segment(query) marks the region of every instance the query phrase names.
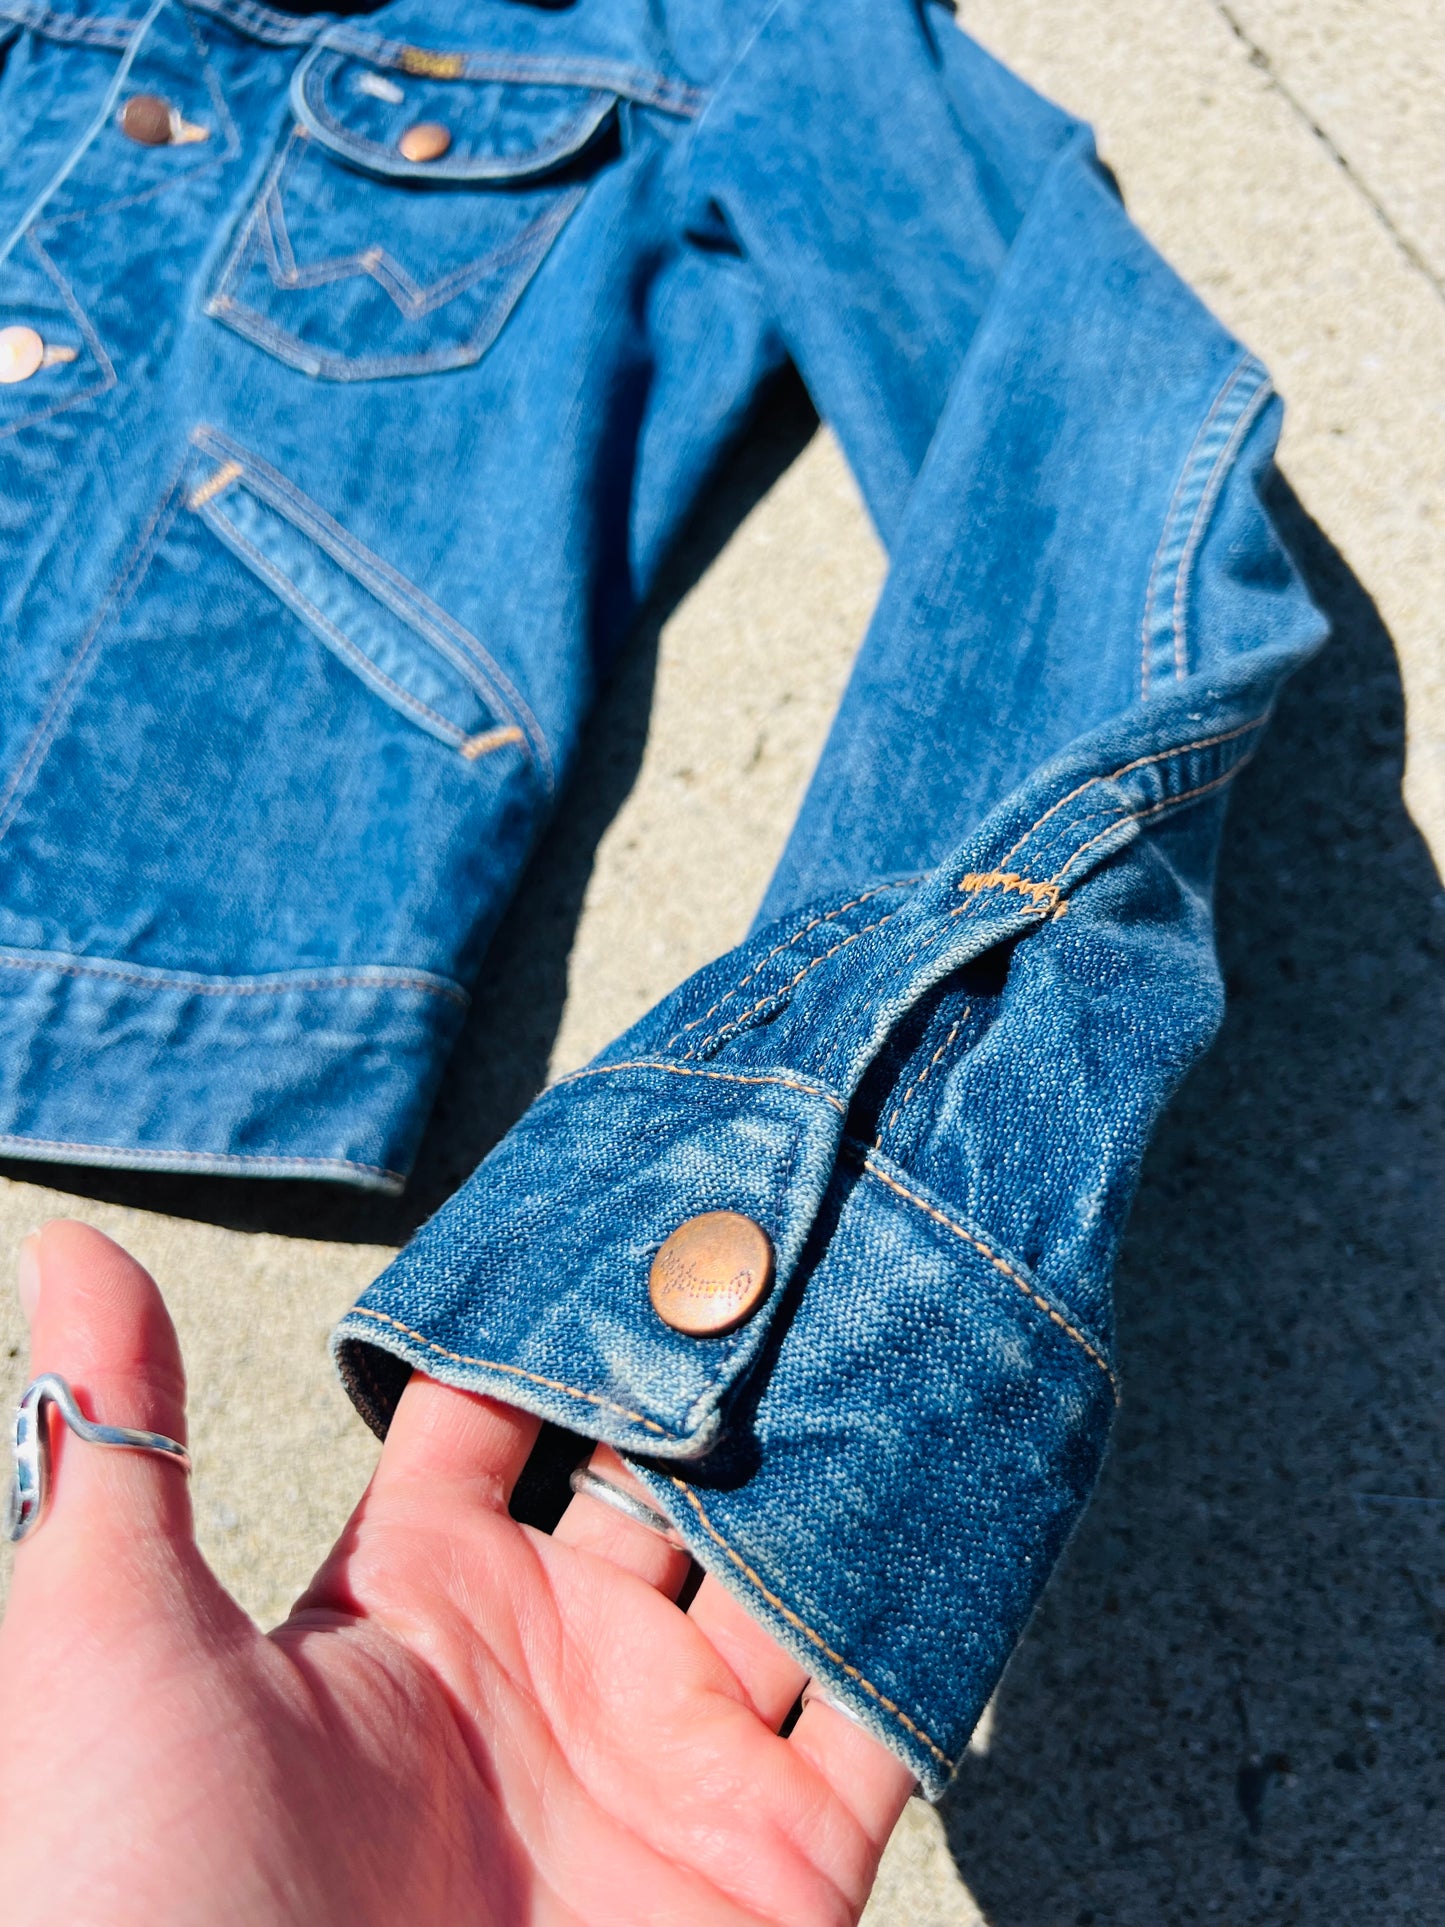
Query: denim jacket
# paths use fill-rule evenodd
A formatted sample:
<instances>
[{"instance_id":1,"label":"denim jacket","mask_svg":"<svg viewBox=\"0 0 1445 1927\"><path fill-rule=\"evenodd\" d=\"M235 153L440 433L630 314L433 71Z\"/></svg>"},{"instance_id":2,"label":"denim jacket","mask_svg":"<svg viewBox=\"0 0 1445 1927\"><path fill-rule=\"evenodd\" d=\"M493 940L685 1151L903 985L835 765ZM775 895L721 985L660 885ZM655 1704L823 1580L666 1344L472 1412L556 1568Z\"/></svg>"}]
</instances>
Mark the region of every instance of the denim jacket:
<instances>
[{"instance_id":1,"label":"denim jacket","mask_svg":"<svg viewBox=\"0 0 1445 1927\"><path fill-rule=\"evenodd\" d=\"M1151 1122L1219 1020L1210 884L1228 788L1320 625L1260 501L1280 416L1267 376L1133 229L1083 127L996 66L932 0L394 1L364 18L299 17L237 0L0 0L0 1151L26 1157L401 1184L485 945L570 763L590 697L673 537L770 374L791 358L842 444L891 557L890 576L811 787L752 933L534 1107L338 1327L345 1383L381 1430L412 1367L509 1400L624 1451L694 1553L935 1792L942 1788L1097 1474L1116 1400L1110 1269ZM737 1212L767 1233L772 1288L734 1330L695 1336L658 1317L648 1280L664 1240L708 1210Z\"/></svg>"}]
</instances>

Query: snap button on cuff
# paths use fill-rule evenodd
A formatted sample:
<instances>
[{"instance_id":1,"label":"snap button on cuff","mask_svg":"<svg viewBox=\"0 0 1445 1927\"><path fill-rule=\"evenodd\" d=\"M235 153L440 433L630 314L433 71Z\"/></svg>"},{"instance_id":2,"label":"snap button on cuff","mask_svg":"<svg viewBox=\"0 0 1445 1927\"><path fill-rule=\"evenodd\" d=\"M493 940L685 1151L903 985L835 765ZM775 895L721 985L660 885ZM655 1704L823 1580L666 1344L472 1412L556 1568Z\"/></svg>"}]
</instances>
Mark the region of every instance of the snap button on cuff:
<instances>
[{"instance_id":1,"label":"snap button on cuff","mask_svg":"<svg viewBox=\"0 0 1445 1927\"><path fill-rule=\"evenodd\" d=\"M671 1328L690 1336L721 1336L735 1329L751 1317L765 1297L772 1282L773 1254L769 1237L753 1220L732 1211L713 1211L689 1219L665 1239L652 1262L649 1280L650 1299L658 1317Z\"/></svg>"},{"instance_id":2,"label":"snap button on cuff","mask_svg":"<svg viewBox=\"0 0 1445 1927\"><path fill-rule=\"evenodd\" d=\"M400 153L408 161L422 163L440 159L452 145L451 131L442 123L422 122L409 127L401 136L398 144Z\"/></svg>"},{"instance_id":3,"label":"snap button on cuff","mask_svg":"<svg viewBox=\"0 0 1445 1927\"><path fill-rule=\"evenodd\" d=\"M32 328L20 324L0 329L0 384L13 384L29 380L45 362L45 349L42 337Z\"/></svg>"}]
</instances>

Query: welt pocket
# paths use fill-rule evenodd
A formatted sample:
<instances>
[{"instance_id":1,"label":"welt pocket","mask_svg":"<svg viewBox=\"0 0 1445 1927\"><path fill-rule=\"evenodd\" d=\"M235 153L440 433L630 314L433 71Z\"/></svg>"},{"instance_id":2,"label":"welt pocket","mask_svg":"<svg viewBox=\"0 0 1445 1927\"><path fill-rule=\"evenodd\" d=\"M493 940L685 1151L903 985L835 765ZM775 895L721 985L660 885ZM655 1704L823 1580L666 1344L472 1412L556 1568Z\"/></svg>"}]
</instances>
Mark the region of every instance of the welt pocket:
<instances>
[{"instance_id":1,"label":"welt pocket","mask_svg":"<svg viewBox=\"0 0 1445 1927\"><path fill-rule=\"evenodd\" d=\"M514 709L501 676L470 635L340 527L281 476L215 431L203 429L196 434L197 459L185 493L185 506L382 701L471 762L511 744L530 754L533 744Z\"/></svg>"},{"instance_id":2,"label":"welt pocket","mask_svg":"<svg viewBox=\"0 0 1445 1927\"><path fill-rule=\"evenodd\" d=\"M306 56L292 79L293 126L237 236L208 300L208 312L280 359L315 377L346 381L420 374L471 364L489 348L616 142L619 95L607 87L477 72L475 59L402 47L384 59L322 44Z\"/></svg>"}]
</instances>

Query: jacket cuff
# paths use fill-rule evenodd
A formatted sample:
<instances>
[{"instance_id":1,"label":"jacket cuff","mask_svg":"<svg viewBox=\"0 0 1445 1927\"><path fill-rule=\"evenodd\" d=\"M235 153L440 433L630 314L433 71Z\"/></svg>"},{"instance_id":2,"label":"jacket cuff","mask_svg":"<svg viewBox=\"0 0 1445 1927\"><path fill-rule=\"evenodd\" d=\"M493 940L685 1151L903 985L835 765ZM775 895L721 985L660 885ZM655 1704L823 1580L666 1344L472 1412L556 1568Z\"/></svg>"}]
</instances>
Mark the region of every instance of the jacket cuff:
<instances>
[{"instance_id":1,"label":"jacket cuff","mask_svg":"<svg viewBox=\"0 0 1445 1927\"><path fill-rule=\"evenodd\" d=\"M1206 693L1194 682L1082 741L1011 798L934 874L874 886L774 926L688 982L585 1071L552 1087L339 1325L333 1347L347 1388L372 1426L383 1431L411 1369L512 1402L626 1452L693 1552L937 1794L943 1787L1097 1475L1115 1403L1107 1280L1137 1166L1156 1112L1219 1018L1207 890L1224 789L1259 739L1273 682L1297 653L1281 648L1211 680L1207 729L1194 722ZM663 1324L648 1295L651 1264L665 1239L700 1212L738 1211L764 1228L776 1254L773 1289L753 1317L728 1336L690 1337Z\"/></svg>"}]
</instances>

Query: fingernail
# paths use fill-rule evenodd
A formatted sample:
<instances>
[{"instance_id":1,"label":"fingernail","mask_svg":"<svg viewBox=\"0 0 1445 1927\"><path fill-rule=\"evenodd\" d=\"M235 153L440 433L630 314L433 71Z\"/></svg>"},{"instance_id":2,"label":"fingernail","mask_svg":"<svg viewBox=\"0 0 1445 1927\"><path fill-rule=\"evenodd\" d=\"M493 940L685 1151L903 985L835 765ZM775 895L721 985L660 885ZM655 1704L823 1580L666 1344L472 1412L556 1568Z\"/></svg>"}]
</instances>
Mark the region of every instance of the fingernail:
<instances>
[{"instance_id":1,"label":"fingernail","mask_svg":"<svg viewBox=\"0 0 1445 1927\"><path fill-rule=\"evenodd\" d=\"M39 1257L40 1233L32 1232L22 1240L19 1250L17 1270L17 1289L22 1310L28 1323L33 1323L41 1288L41 1269Z\"/></svg>"}]
</instances>

